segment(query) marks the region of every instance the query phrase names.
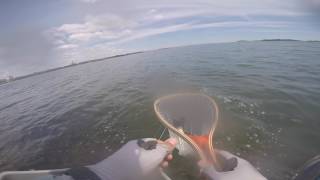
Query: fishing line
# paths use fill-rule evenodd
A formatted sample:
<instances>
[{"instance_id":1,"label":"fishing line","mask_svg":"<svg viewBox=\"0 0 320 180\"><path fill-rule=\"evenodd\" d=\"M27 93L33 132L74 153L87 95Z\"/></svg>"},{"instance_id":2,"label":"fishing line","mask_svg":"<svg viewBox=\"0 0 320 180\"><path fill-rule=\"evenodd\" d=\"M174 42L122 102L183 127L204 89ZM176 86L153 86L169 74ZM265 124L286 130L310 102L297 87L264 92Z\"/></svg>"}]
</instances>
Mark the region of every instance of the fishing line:
<instances>
[{"instance_id":1,"label":"fishing line","mask_svg":"<svg viewBox=\"0 0 320 180\"><path fill-rule=\"evenodd\" d=\"M157 139L161 140L162 137L167 129L167 128L164 127L164 128L159 138Z\"/></svg>"}]
</instances>

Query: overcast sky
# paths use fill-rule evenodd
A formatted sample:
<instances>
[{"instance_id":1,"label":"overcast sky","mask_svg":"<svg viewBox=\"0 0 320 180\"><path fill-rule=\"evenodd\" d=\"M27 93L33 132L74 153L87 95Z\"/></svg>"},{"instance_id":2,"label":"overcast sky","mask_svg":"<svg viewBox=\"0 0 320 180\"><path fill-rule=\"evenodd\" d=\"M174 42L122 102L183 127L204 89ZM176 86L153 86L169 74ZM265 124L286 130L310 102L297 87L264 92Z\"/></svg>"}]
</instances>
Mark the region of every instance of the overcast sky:
<instances>
[{"instance_id":1,"label":"overcast sky","mask_svg":"<svg viewBox=\"0 0 320 180\"><path fill-rule=\"evenodd\" d=\"M53 0L2 0L0 4L0 78L9 75L19 76L46 69L70 64L72 61L77 62L119 54L127 52L152 49L171 46L176 46L214 42L226 42L240 40L249 40L269 38L288 38L306 40L320 40L320 34L320 6L320 0L179 0Z\"/></svg>"}]
</instances>

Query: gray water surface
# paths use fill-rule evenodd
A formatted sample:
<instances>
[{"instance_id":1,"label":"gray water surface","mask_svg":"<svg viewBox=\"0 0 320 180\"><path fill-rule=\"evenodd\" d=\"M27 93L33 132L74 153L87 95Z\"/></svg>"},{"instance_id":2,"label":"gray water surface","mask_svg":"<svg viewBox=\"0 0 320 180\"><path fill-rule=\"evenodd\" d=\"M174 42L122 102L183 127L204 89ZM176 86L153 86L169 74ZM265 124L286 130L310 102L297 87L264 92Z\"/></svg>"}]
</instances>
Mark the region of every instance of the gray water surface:
<instances>
[{"instance_id":1,"label":"gray water surface","mask_svg":"<svg viewBox=\"0 0 320 180\"><path fill-rule=\"evenodd\" d=\"M248 160L258 168L260 172L270 179L278 180L289 179L304 162L320 153L320 43L314 42L236 42L165 49L110 59L103 61L79 65L42 74L0 85L0 170L18 170L60 168L92 164L108 156L129 140L144 137L159 137L162 130L153 110L153 102L160 87L159 79L171 79L215 98L218 102L222 112L221 120L216 133L215 142L216 147L236 154ZM180 161L189 161L177 157L170 167L174 179L193 179L188 173L188 165Z\"/></svg>"}]
</instances>

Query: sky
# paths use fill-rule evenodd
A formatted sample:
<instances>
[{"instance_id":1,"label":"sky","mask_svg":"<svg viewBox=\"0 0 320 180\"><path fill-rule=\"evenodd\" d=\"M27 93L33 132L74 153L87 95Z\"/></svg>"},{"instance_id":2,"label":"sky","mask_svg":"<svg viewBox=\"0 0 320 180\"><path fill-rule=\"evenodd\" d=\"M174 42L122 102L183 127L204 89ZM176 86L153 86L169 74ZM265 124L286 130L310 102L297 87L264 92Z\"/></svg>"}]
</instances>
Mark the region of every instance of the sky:
<instances>
[{"instance_id":1,"label":"sky","mask_svg":"<svg viewBox=\"0 0 320 180\"><path fill-rule=\"evenodd\" d=\"M2 0L0 4L0 79L9 75L20 76L48 69L67 65L73 62L80 62L130 52L148 50L167 47L206 43L229 42L240 40L252 40L276 38L286 38L304 40L320 40L320 0L191 0L65 0Z\"/></svg>"}]
</instances>

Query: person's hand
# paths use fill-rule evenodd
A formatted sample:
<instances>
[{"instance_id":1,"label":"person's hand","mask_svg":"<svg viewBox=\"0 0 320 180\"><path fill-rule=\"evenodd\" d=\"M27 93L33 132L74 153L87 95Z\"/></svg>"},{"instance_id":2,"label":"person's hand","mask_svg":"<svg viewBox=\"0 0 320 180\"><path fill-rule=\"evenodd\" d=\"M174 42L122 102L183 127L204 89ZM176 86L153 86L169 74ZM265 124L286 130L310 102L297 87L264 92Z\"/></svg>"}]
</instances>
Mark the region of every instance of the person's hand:
<instances>
[{"instance_id":1,"label":"person's hand","mask_svg":"<svg viewBox=\"0 0 320 180\"><path fill-rule=\"evenodd\" d=\"M201 168L203 173L208 179L213 180L268 180L262 175L247 161L228 152L224 151L217 151L218 155L222 156L227 160L236 158L237 163L235 168L233 168L233 170L221 172L217 171L213 166L214 165L208 165L204 162L200 161L199 164L200 168Z\"/></svg>"},{"instance_id":2,"label":"person's hand","mask_svg":"<svg viewBox=\"0 0 320 180\"><path fill-rule=\"evenodd\" d=\"M174 150L177 144L177 140L173 138L170 138L164 141L159 141L159 142L167 144L171 149L170 153L167 155L161 163L162 164L160 164L162 168L164 168L168 167L169 161L171 161L173 158L173 156L171 152Z\"/></svg>"},{"instance_id":3,"label":"person's hand","mask_svg":"<svg viewBox=\"0 0 320 180\"><path fill-rule=\"evenodd\" d=\"M94 165L88 166L89 169L94 172L102 179L114 180L141 179L145 176L149 175L160 167L164 167L168 166L168 161L172 160L172 152L178 142L174 139L169 139L165 141L161 141L154 139L149 138L145 139L134 140L130 141L126 144L119 150L106 159Z\"/></svg>"}]
</instances>

